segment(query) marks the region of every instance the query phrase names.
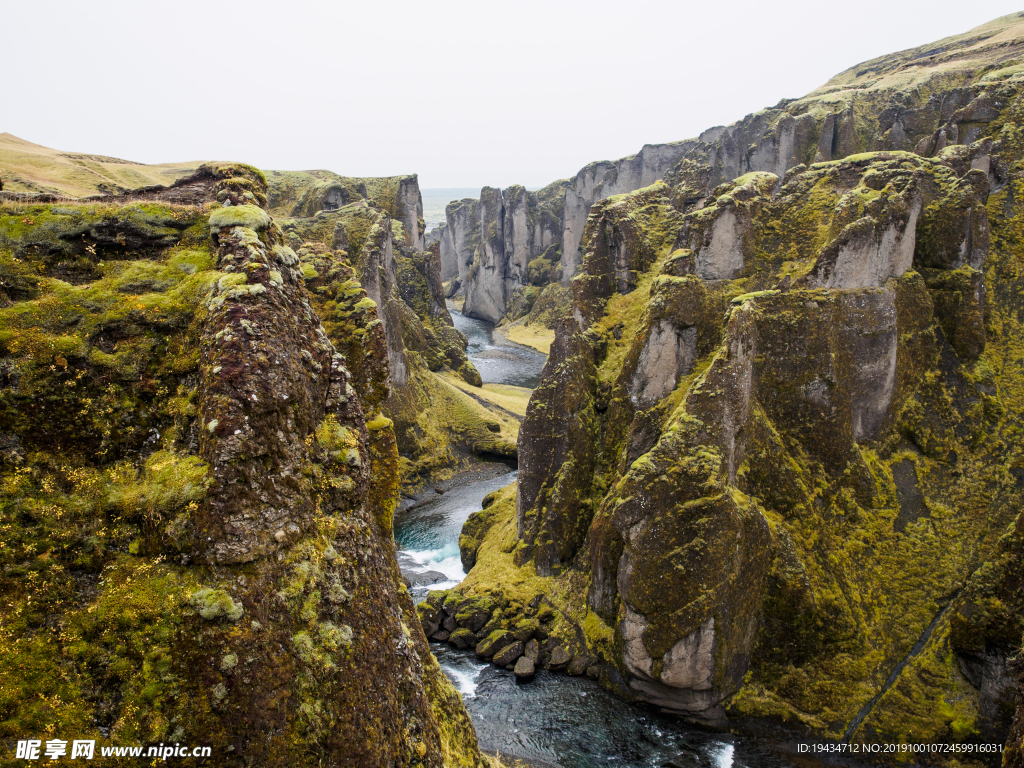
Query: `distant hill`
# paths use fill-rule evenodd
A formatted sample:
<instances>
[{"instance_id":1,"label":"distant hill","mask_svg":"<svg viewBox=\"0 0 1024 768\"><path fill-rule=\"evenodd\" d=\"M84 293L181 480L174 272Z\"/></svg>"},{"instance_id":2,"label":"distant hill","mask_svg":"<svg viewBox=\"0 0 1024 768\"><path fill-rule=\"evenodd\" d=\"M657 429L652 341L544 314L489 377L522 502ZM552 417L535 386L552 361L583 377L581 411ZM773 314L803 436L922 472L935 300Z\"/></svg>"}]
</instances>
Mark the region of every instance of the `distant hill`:
<instances>
[{"instance_id":1,"label":"distant hill","mask_svg":"<svg viewBox=\"0 0 1024 768\"><path fill-rule=\"evenodd\" d=\"M198 161L149 165L111 157L57 150L31 143L5 132L0 134L0 175L5 191L22 192L45 192L80 197L157 184L168 185L196 170L205 161Z\"/></svg>"}]
</instances>

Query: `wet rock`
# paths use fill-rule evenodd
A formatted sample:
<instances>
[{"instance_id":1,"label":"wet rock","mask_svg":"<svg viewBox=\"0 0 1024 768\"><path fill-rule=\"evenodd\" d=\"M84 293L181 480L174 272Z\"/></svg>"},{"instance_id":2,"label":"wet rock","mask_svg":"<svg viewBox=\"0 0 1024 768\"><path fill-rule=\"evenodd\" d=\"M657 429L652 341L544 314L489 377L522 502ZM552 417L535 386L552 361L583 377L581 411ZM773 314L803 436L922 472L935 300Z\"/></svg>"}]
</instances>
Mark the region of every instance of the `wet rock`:
<instances>
[{"instance_id":1,"label":"wet rock","mask_svg":"<svg viewBox=\"0 0 1024 768\"><path fill-rule=\"evenodd\" d=\"M450 633L444 630L440 630L431 635L430 638L439 642L444 642L448 641L450 637Z\"/></svg>"},{"instance_id":2,"label":"wet rock","mask_svg":"<svg viewBox=\"0 0 1024 768\"><path fill-rule=\"evenodd\" d=\"M450 616L446 616L442 622L444 629L450 632L454 632L456 628L456 623L454 617Z\"/></svg>"},{"instance_id":3,"label":"wet rock","mask_svg":"<svg viewBox=\"0 0 1024 768\"><path fill-rule=\"evenodd\" d=\"M524 651L524 655L528 658L535 664L537 663L540 653L540 647L538 641L533 638L526 643Z\"/></svg>"},{"instance_id":4,"label":"wet rock","mask_svg":"<svg viewBox=\"0 0 1024 768\"><path fill-rule=\"evenodd\" d=\"M496 666L506 666L515 662L519 657L523 655L524 647L522 642L518 641L502 648L494 654L492 661Z\"/></svg>"},{"instance_id":5,"label":"wet rock","mask_svg":"<svg viewBox=\"0 0 1024 768\"><path fill-rule=\"evenodd\" d=\"M428 570L428 571L419 572L405 571L405 577L413 587L426 587L435 584L449 581L449 577L445 574L437 571Z\"/></svg>"},{"instance_id":6,"label":"wet rock","mask_svg":"<svg viewBox=\"0 0 1024 768\"><path fill-rule=\"evenodd\" d=\"M416 606L416 610L425 635L429 638L439 630L441 618L439 610L427 602L421 602Z\"/></svg>"},{"instance_id":7,"label":"wet rock","mask_svg":"<svg viewBox=\"0 0 1024 768\"><path fill-rule=\"evenodd\" d=\"M561 645L557 645L552 651L548 664L548 668L554 670L560 670L569 665L573 658L571 654Z\"/></svg>"},{"instance_id":8,"label":"wet rock","mask_svg":"<svg viewBox=\"0 0 1024 768\"><path fill-rule=\"evenodd\" d=\"M516 662L514 668L514 673L517 678L522 679L527 679L532 678L535 674L535 661L528 656L521 656Z\"/></svg>"},{"instance_id":9,"label":"wet rock","mask_svg":"<svg viewBox=\"0 0 1024 768\"><path fill-rule=\"evenodd\" d=\"M574 676L583 675L592 666L598 663L597 658L589 654L585 654L576 657L570 662L566 670L567 674Z\"/></svg>"},{"instance_id":10,"label":"wet rock","mask_svg":"<svg viewBox=\"0 0 1024 768\"><path fill-rule=\"evenodd\" d=\"M483 658L490 658L501 649L503 649L511 644L514 639L511 633L505 630L494 630L483 640L476 647L476 656Z\"/></svg>"},{"instance_id":11,"label":"wet rock","mask_svg":"<svg viewBox=\"0 0 1024 768\"><path fill-rule=\"evenodd\" d=\"M477 636L469 630L464 628L460 628L451 633L448 641L457 648L464 649L474 647L477 643Z\"/></svg>"}]
</instances>

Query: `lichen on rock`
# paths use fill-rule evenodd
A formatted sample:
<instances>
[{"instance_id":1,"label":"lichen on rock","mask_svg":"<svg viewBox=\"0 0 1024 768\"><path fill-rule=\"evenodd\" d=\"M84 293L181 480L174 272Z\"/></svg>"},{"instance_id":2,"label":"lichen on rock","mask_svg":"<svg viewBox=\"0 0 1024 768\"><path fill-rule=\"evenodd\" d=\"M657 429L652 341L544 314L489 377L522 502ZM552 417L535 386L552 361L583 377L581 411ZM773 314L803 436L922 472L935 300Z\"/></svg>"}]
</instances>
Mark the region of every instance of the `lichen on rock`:
<instances>
[{"instance_id":1,"label":"lichen on rock","mask_svg":"<svg viewBox=\"0 0 1024 768\"><path fill-rule=\"evenodd\" d=\"M571 315L558 326L550 357L520 433L520 473L513 516L510 498L469 518L460 543L469 576L443 606L488 598L491 618L477 627L455 623L481 640L507 630L547 602L559 615L544 641L556 639L542 665L589 670L611 690L695 718L752 730L760 723L831 738L924 742L1003 740L1014 714L1014 674L1008 663L1023 634L1016 553L1019 503L1016 438L1021 401L1015 356L1020 345L1017 167L1024 145L1016 136L1020 81L999 85L1001 110L985 112L985 127L965 144L941 143L912 153L894 134L868 152L842 136L823 157L799 157L783 168L754 166L731 182L706 170L695 151L662 183L592 204L572 285ZM811 118L779 121L809 143ZM982 100L993 84L980 81L955 99ZM729 129L715 129L701 143L733 142Z\"/></svg>"},{"instance_id":2,"label":"lichen on rock","mask_svg":"<svg viewBox=\"0 0 1024 768\"><path fill-rule=\"evenodd\" d=\"M31 214L0 207L0 268L11 273L0 314L3 377L0 392L2 571L1 709L6 737L72 733L107 744L177 742L210 745L220 765L316 765L341 759L373 764L481 765L472 727L457 695L430 654L396 564L390 524L398 494L398 457L391 422L378 413L392 383L379 314L343 261L315 262L334 291L332 311L322 323L305 284L313 279L264 208L267 190L261 173L241 165L202 170L188 183L91 203L36 204ZM168 195L189 196L189 204L164 202Z\"/></svg>"}]
</instances>

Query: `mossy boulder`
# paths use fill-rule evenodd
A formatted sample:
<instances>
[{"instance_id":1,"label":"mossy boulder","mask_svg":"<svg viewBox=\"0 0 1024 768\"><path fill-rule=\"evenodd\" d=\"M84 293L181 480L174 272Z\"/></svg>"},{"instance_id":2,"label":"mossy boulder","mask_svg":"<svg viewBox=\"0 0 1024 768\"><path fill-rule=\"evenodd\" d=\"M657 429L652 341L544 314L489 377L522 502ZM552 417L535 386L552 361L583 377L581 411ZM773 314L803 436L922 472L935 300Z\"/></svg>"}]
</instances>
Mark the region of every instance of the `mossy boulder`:
<instances>
[{"instance_id":1,"label":"mossy boulder","mask_svg":"<svg viewBox=\"0 0 1024 768\"><path fill-rule=\"evenodd\" d=\"M244 204L235 206L223 207L214 211L210 214L209 221L210 231L217 236L222 230L234 227L243 227L258 231L267 229L270 225L271 219L268 213L255 205Z\"/></svg>"},{"instance_id":2,"label":"mossy boulder","mask_svg":"<svg viewBox=\"0 0 1024 768\"><path fill-rule=\"evenodd\" d=\"M524 647L522 641L517 641L501 648L495 652L492 658L492 663L500 667L505 667L515 663L518 658L523 655Z\"/></svg>"},{"instance_id":3,"label":"mossy boulder","mask_svg":"<svg viewBox=\"0 0 1024 768\"><path fill-rule=\"evenodd\" d=\"M491 658L501 649L512 646L514 639L513 635L509 631L497 629L493 631L477 644L476 649L477 656L484 658Z\"/></svg>"},{"instance_id":4,"label":"mossy boulder","mask_svg":"<svg viewBox=\"0 0 1024 768\"><path fill-rule=\"evenodd\" d=\"M449 639L450 644L460 649L473 648L478 644L478 637L470 630L466 628L458 628L450 634Z\"/></svg>"},{"instance_id":5,"label":"mossy boulder","mask_svg":"<svg viewBox=\"0 0 1024 768\"><path fill-rule=\"evenodd\" d=\"M522 656L515 662L514 673L517 679L527 679L532 678L535 674L535 661L527 656Z\"/></svg>"}]
</instances>

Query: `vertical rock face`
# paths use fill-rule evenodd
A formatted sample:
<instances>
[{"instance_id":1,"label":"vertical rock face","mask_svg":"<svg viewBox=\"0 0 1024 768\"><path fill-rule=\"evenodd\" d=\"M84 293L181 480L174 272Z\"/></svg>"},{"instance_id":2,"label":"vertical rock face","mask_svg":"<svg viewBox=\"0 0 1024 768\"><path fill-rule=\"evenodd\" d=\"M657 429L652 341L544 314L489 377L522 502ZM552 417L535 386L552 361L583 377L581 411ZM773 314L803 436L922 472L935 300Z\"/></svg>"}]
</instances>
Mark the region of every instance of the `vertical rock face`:
<instances>
[{"instance_id":1,"label":"vertical rock face","mask_svg":"<svg viewBox=\"0 0 1024 768\"><path fill-rule=\"evenodd\" d=\"M480 216L480 239L466 277L465 303L463 310L467 316L479 318L494 323L501 319L505 308L507 263L505 249L505 236L504 209L500 190L484 186L481 192L479 208Z\"/></svg>"},{"instance_id":2,"label":"vertical rock face","mask_svg":"<svg viewBox=\"0 0 1024 768\"><path fill-rule=\"evenodd\" d=\"M913 713L913 739L963 739L971 731L1003 739L1013 713L1013 681L1006 656L1024 630L1015 557L1019 483L1001 468L1020 464L1019 451L1004 440L1022 408L1015 365L987 368L1024 340L1016 291L1014 223L1021 213L1006 176L993 189L986 167L1007 167L1018 145L981 142L930 159L904 152L870 153L790 171L784 180L769 172L750 173L717 187L696 206L679 187L662 184L595 203L588 219L581 266L573 282L573 317L563 322L520 434L520 475L517 492L515 562L544 579L543 595L568 611L561 641L608 664L599 675L611 688L671 710L713 720L767 715L781 719L837 738L865 732L909 739L908 713ZM489 574L495 546L476 533L474 568ZM1001 104L1018 104L1020 83L1002 88ZM578 624L568 619L583 600L590 614ZM953 715L939 701L964 701ZM907 666L887 683L898 661Z\"/></svg>"},{"instance_id":3,"label":"vertical rock face","mask_svg":"<svg viewBox=\"0 0 1024 768\"><path fill-rule=\"evenodd\" d=\"M425 239L425 248L429 248L436 242L438 246L439 252L440 275L442 282L446 283L452 279L458 277L458 264L451 235L447 224L441 224L430 232Z\"/></svg>"},{"instance_id":4,"label":"vertical rock face","mask_svg":"<svg viewBox=\"0 0 1024 768\"><path fill-rule=\"evenodd\" d=\"M1015 62L1021 53L1018 18L1009 16L942 43L942 68L924 67L921 62L937 55L929 45L863 63L841 74L802 99L785 100L733 124L711 128L692 140L644 146L638 154L615 161L594 162L579 171L571 180L556 185L558 202L547 205L557 216L560 280L568 281L577 273L583 254L581 247L588 216L593 205L611 196L639 190L662 178L675 188L673 198L678 208L700 204L718 185L749 173L773 174L780 185L789 169L844 158L857 152L887 150L910 151L929 157L950 146L970 144L981 137L1004 105L976 84L967 86L985 67ZM713 239L698 268L709 279L730 279L737 271L738 252L732 247L737 229L732 214L726 214L710 234ZM535 236L532 247L521 237L505 254L518 259L522 245L534 260L546 251ZM519 266L511 268L506 290L506 301L516 285ZM982 152L974 161L991 178L991 161ZM505 204L521 206L521 193L511 194ZM864 237L881 241L887 235L882 231ZM863 239L853 249L872 247ZM486 301L488 317L494 301ZM840 262L838 280L844 279Z\"/></svg>"},{"instance_id":5,"label":"vertical rock face","mask_svg":"<svg viewBox=\"0 0 1024 768\"><path fill-rule=\"evenodd\" d=\"M387 214L381 213L371 227L364 242L360 255L362 270L362 284L368 295L376 304L387 341L387 350L392 380L396 387L404 387L408 379L408 367L402 333L401 300L399 293L391 221Z\"/></svg>"},{"instance_id":6,"label":"vertical rock face","mask_svg":"<svg viewBox=\"0 0 1024 768\"><path fill-rule=\"evenodd\" d=\"M468 211L479 212L479 231L461 237L461 251L455 246L460 240L455 236L450 247L442 243L442 266L446 260L445 253L462 253L457 259L461 265L468 258L467 270L459 276L466 299L464 313L497 324L513 307L525 314L539 294L541 286L548 284L559 260L560 244L559 232L563 182L557 182L534 193L517 185L502 191L487 187L482 190L479 202L471 200L449 205L447 231L462 232L465 220L472 226L477 223L467 216Z\"/></svg>"},{"instance_id":7,"label":"vertical rock face","mask_svg":"<svg viewBox=\"0 0 1024 768\"><path fill-rule=\"evenodd\" d=\"M576 272L579 262L579 251L584 229L591 206L603 199L649 186L663 177L668 170L694 146L693 140L666 144L646 145L635 155L613 162L603 162L593 163L580 170L565 190L562 244L562 273L564 281L570 279Z\"/></svg>"},{"instance_id":8,"label":"vertical rock face","mask_svg":"<svg viewBox=\"0 0 1024 768\"><path fill-rule=\"evenodd\" d=\"M481 240L480 207L479 201L468 198L463 200L450 203L446 208L446 232L441 247L442 275L451 272L451 263L455 264L458 279L463 286L467 283L469 271L473 263L474 257Z\"/></svg>"},{"instance_id":9,"label":"vertical rock face","mask_svg":"<svg viewBox=\"0 0 1024 768\"><path fill-rule=\"evenodd\" d=\"M534 244L535 229L533 225L533 220L535 215L536 199L531 197L524 187L516 185L502 191L504 251L506 255L505 280L515 286L522 286L528 284L528 266L535 253ZM542 250L547 244L542 243L539 244ZM542 242L545 233L541 231Z\"/></svg>"},{"instance_id":10,"label":"vertical rock face","mask_svg":"<svg viewBox=\"0 0 1024 768\"><path fill-rule=\"evenodd\" d=\"M519 539L525 544L516 554L519 564L534 560L538 574L549 575L562 571L584 539L593 511L591 502L580 493L594 469L598 425L595 409L595 373L592 354L575 320L569 318L561 325L541 385L531 398L526 420L531 426L528 434L520 433L520 445L532 449L520 454L519 494L516 502ZM559 371L555 370L556 361L573 361ZM568 381L563 372L573 377Z\"/></svg>"},{"instance_id":11,"label":"vertical rock face","mask_svg":"<svg viewBox=\"0 0 1024 768\"><path fill-rule=\"evenodd\" d=\"M406 235L406 244L415 251L421 251L425 249L422 199L418 183L417 174L400 178L393 215L401 221L404 227Z\"/></svg>"},{"instance_id":12,"label":"vertical rock face","mask_svg":"<svg viewBox=\"0 0 1024 768\"><path fill-rule=\"evenodd\" d=\"M0 649L3 689L16 692L4 715L13 734L72 733L108 744L178 742L209 745L218 765L479 765L475 736L460 700L431 655L397 568L391 526L398 491L398 455L391 423L378 412L391 387L385 325L343 256L320 254L319 269L342 280L324 324L304 287L309 273L265 209L266 183L258 170L234 165L206 169L181 187L89 203L31 204L17 220L0 211L0 269L3 273L3 379L0 396L3 489L0 514L19 523L3 554L3 623L21 639ZM386 243L371 231L367 263L385 271ZM165 203L187 186L208 191L204 200ZM47 622L62 626L59 639Z\"/></svg>"}]
</instances>

